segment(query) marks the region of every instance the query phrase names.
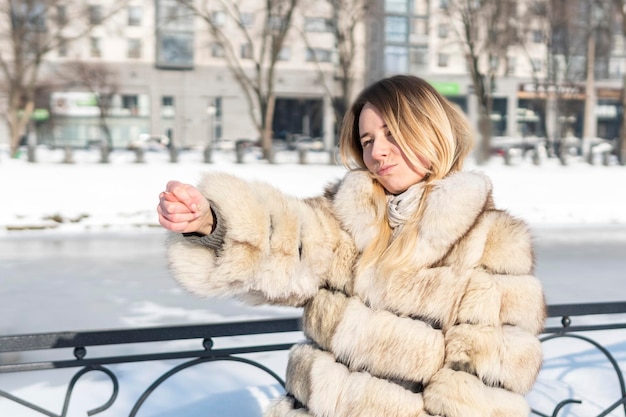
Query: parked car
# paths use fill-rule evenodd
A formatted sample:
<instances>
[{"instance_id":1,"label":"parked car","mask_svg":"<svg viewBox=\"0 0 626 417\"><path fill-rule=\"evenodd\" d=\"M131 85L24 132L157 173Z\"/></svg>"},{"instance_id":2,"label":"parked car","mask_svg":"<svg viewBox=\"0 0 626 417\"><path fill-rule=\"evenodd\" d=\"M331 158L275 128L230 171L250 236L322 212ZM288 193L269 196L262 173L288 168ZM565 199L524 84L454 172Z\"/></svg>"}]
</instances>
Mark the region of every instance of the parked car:
<instances>
[{"instance_id":1,"label":"parked car","mask_svg":"<svg viewBox=\"0 0 626 417\"><path fill-rule=\"evenodd\" d=\"M296 146L296 149L304 149L312 151L324 151L324 144L323 139L318 137L314 138L306 136L303 136L298 138L295 142Z\"/></svg>"},{"instance_id":2,"label":"parked car","mask_svg":"<svg viewBox=\"0 0 626 417\"><path fill-rule=\"evenodd\" d=\"M169 138L165 135L153 135L146 133L141 133L135 140L131 140L128 145L128 149L160 150L167 148L170 142Z\"/></svg>"}]
</instances>

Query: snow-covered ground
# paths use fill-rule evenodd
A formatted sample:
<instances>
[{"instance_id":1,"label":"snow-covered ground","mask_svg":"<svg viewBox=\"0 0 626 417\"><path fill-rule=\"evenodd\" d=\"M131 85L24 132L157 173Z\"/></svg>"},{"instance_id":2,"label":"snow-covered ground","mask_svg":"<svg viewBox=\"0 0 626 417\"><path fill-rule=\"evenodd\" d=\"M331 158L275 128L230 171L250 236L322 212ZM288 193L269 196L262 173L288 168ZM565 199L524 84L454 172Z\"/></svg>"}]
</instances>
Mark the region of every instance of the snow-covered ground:
<instances>
[{"instance_id":1,"label":"snow-covered ground","mask_svg":"<svg viewBox=\"0 0 626 417\"><path fill-rule=\"evenodd\" d=\"M116 151L111 156L111 164L100 164L97 151L76 150L73 164L63 164L63 151L38 148L37 163L29 163L23 158L9 159L5 150L0 150L0 239L11 239L29 233L81 234L108 232L140 232L158 227L155 209L159 193L170 178L195 183L203 171L219 169L245 178L268 181L287 193L302 197L317 195L328 182L341 177L345 171L341 166L327 164L330 158L325 153L309 153L309 165L299 165L296 153L278 152L275 165L259 160L257 151L247 152L244 164L236 164L233 152L215 152L211 164L204 163L200 151L182 152L178 163L170 163L166 152L147 152L144 163L135 163L135 155L127 151ZM575 159L567 166L562 166L555 160L545 160L539 167L526 160L519 160L512 166L505 166L500 158L494 158L488 165L477 167L470 161L466 169L485 171L493 180L496 205L527 220L533 228L544 230L579 229L580 233L568 234L568 239L605 239L626 241L626 167L589 165ZM188 370L159 388L138 415L155 416L194 416L198 415L245 416L261 415L259 409L280 391L272 381L241 365L211 364ZM605 358L590 346L578 341L545 343L546 361L536 390L528 396L532 404L546 413L551 413L557 401L574 396L583 400L583 404L566 407L560 416L585 417L596 415L619 397L617 380ZM63 397L74 371L56 371L53 380L44 372L40 382L27 374L0 374L0 388L55 412L61 409ZM121 365L114 367L120 378L120 396L113 407L99 415L106 416L126 415L143 390L173 365L160 363ZM105 402L112 390L108 379L95 375L81 379L73 396L68 415L85 415L85 411ZM626 369L626 338L623 332L602 332L594 335L616 356L622 369ZM42 415L0 397L0 417L17 417ZM258 356L279 372L283 372L285 354ZM623 282L614 282L615 291L623 291ZM623 410L609 415L623 416Z\"/></svg>"},{"instance_id":2,"label":"snow-covered ground","mask_svg":"<svg viewBox=\"0 0 626 417\"><path fill-rule=\"evenodd\" d=\"M7 229L54 227L57 231L116 230L131 228L156 226L155 208L158 195L168 180L173 179L195 183L203 171L216 170L230 172L242 177L268 181L287 193L304 197L318 194L328 182L341 177L345 171L341 166L328 164L329 156L325 153L309 153L307 166L298 164L297 154L290 152L279 152L276 157L277 163L271 165L258 160L255 150L245 155L245 164L236 164L233 152L215 152L211 164L204 163L200 151L181 152L178 163L169 163L169 154L162 152L147 152L144 163L135 163L135 154L128 151L112 152L110 164L100 164L98 152L77 150L74 154L75 164L63 164L63 150L37 149L37 163L27 163L23 157L17 160L8 158L5 153L0 153L0 188L3 194L0 216L0 234ZM488 165L477 167L470 161L465 168L484 171L493 179L495 201L498 206L524 218L534 227L576 227L593 225L626 226L626 167L593 165L574 160L567 166L561 166L555 159L547 159L539 166L534 166L527 158L512 166L505 166L500 157L494 157Z\"/></svg>"}]
</instances>

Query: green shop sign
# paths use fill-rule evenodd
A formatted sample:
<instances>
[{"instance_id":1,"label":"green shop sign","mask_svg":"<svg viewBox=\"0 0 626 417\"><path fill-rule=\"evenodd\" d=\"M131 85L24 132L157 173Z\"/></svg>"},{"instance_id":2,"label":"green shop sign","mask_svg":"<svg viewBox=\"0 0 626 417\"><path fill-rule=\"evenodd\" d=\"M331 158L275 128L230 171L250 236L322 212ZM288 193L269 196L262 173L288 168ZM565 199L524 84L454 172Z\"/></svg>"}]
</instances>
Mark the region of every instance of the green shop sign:
<instances>
[{"instance_id":1,"label":"green shop sign","mask_svg":"<svg viewBox=\"0 0 626 417\"><path fill-rule=\"evenodd\" d=\"M30 116L30 120L39 121L44 121L49 119L49 113L48 109L42 108L37 108L32 111ZM18 112L18 117L20 118L24 117L24 111L25 110L21 109Z\"/></svg>"},{"instance_id":2,"label":"green shop sign","mask_svg":"<svg viewBox=\"0 0 626 417\"><path fill-rule=\"evenodd\" d=\"M458 83L452 82L448 82L430 81L429 83L441 94L445 96L453 96L460 95L460 87Z\"/></svg>"},{"instance_id":3,"label":"green shop sign","mask_svg":"<svg viewBox=\"0 0 626 417\"><path fill-rule=\"evenodd\" d=\"M31 120L40 121L48 120L49 116L49 112L47 109L43 108L36 108L38 109L34 109L31 115Z\"/></svg>"}]
</instances>

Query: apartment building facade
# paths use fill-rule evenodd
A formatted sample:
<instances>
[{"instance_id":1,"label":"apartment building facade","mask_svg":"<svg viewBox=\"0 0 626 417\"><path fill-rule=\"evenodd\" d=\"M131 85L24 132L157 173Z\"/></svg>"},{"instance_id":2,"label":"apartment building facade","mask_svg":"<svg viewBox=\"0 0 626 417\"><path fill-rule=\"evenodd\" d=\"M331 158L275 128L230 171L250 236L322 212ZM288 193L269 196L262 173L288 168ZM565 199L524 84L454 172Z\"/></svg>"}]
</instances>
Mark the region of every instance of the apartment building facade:
<instances>
[{"instance_id":1,"label":"apartment building facade","mask_svg":"<svg viewBox=\"0 0 626 417\"><path fill-rule=\"evenodd\" d=\"M97 92L89 89L86 80L70 79L69 74L76 74L76 65L93 65L106 75L108 85L98 87L112 96L106 114L106 122L115 147L124 147L141 136L169 136L178 147L205 146L210 143L231 142L239 139L258 140L260 134L253 121L252 112L258 117L258 107L251 107L225 56L225 48L232 48L239 65L250 79L254 78L261 33L267 14L263 3L253 0L238 2L239 21L229 11L217 4L205 14L227 35L228 45L217 42L211 34L207 23L176 0L130 0L124 8L110 18L104 20L102 7L113 0L90 1L84 19L90 19L93 29L89 35L62 46L47 55L40 78L50 89L49 117L38 121L39 141L61 146L82 146L104 139L100 119L103 111L98 107ZM324 138L329 147L333 145L335 124L332 93L339 90L336 84L335 43L331 20L333 7L323 0L301 4L292 16L293 29L289 31L278 56L275 74L274 92L276 97L273 130L277 138L295 134ZM361 57L356 61L354 85L357 90L363 87ZM362 44L362 26L356 33L357 40Z\"/></svg>"},{"instance_id":2,"label":"apartment building facade","mask_svg":"<svg viewBox=\"0 0 626 417\"><path fill-rule=\"evenodd\" d=\"M612 9L611 2L597 3L587 0L558 1L512 0L511 29L523 24L524 28L520 30L521 42L507 49L506 56L496 63L498 67L496 83L492 91L493 97L492 121L494 136L521 136L528 135L549 136L568 135L583 136L584 116L589 80L585 75L589 49L587 39L591 26L596 41L595 72L591 82L593 113L591 135L611 139L618 137L622 111L620 99L626 66L626 53L621 26L621 14ZM371 20L367 25L366 83L394 73L412 73L429 80L443 95L460 106L476 125L479 115L465 50L457 32L463 30L459 22L450 22L447 7L469 6L473 3L451 0L380 0L372 10Z\"/></svg>"},{"instance_id":3,"label":"apartment building facade","mask_svg":"<svg viewBox=\"0 0 626 417\"><path fill-rule=\"evenodd\" d=\"M123 9L109 19L102 19L101 5L114 0L89 2L87 15L94 27L89 35L55 50L47 55L41 78L51 87L48 117L35 122L39 127L40 141L59 146L83 146L102 139L101 113L94 95L80 80L66 80L76 62L102 64L108 71L112 98L106 119L115 147L124 147L141 136L168 136L180 147L195 147L232 142L239 139L260 139L251 114L259 111L250 106L225 57L225 46L216 41L204 20L192 14L176 0L129 0ZM367 13L355 29L356 49L353 85L354 92L381 77L401 73L415 74L428 80L443 94L462 108L475 123L478 119L478 110L465 55L445 10L449 3L445 0L373 0L367 2ZM316 0L309 3L302 2L293 17L292 26L280 52L275 75L275 112L272 128L275 137L284 138L296 134L323 138L328 148L334 145L336 137L333 97L339 95L336 39L332 31L334 13L331 1ZM525 34L524 46L509 49L493 92L492 120L495 136L548 135L564 118L574 135L582 136L586 91L584 82L550 85L550 55L543 22L537 21ZM594 81L596 134L608 138L616 137L621 117L620 97L624 70L624 41L612 24L611 50ZM258 33L267 17L262 3L254 0L237 1L239 15L236 20L226 8L216 4L206 15L228 35L228 46L235 51L238 61L249 76L254 76L254 45L243 35ZM567 112L554 112L554 88L566 90ZM535 2L519 1L520 8ZM589 13L581 7L578 14Z\"/></svg>"}]
</instances>

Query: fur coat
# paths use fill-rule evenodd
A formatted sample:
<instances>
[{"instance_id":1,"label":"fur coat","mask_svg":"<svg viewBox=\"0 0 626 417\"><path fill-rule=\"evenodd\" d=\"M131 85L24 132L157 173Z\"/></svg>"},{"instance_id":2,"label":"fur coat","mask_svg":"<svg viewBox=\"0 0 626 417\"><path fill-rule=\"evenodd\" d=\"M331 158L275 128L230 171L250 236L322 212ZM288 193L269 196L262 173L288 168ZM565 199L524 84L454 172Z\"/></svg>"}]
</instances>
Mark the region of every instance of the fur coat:
<instances>
[{"instance_id":1,"label":"fur coat","mask_svg":"<svg viewBox=\"0 0 626 417\"><path fill-rule=\"evenodd\" d=\"M291 349L286 376L287 395L274 403L267 412L268 417L306 416L327 417L418 417L425 416L466 417L527 417L530 411L524 397L534 384L542 362L542 349L537 337L544 325L545 307L541 283L532 275L534 263L531 239L527 224L493 207L490 181L480 173L460 172L438 181L428 195L419 228L417 246L408 248L414 265L387 278L366 270L356 275L354 263L373 235L372 179L363 171L352 171L319 198L301 199L287 196L265 183L245 181L223 173L206 174L198 187L212 205L218 226L210 236L193 237L170 233L167 252L174 276L188 289L199 294L234 296L256 303L269 303L303 307L303 330L307 339Z\"/></svg>"}]
</instances>

